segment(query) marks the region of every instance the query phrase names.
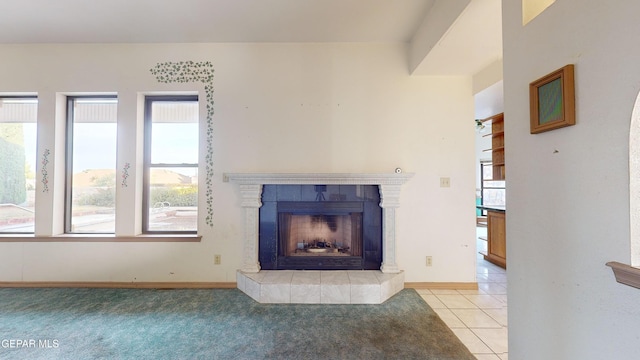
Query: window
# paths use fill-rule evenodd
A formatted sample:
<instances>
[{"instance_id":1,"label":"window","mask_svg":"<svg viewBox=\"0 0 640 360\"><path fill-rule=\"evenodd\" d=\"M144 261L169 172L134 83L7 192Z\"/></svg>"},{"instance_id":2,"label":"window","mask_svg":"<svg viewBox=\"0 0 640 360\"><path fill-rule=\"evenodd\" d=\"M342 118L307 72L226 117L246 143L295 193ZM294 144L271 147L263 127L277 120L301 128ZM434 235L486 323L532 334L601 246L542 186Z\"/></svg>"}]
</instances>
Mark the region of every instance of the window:
<instances>
[{"instance_id":1,"label":"window","mask_svg":"<svg viewBox=\"0 0 640 360\"><path fill-rule=\"evenodd\" d=\"M0 97L0 233L33 233L34 231L36 168L37 110L38 103L36 97Z\"/></svg>"},{"instance_id":2,"label":"window","mask_svg":"<svg viewBox=\"0 0 640 360\"><path fill-rule=\"evenodd\" d=\"M150 96L145 98L145 149L144 154L143 233L195 233L197 229L197 213L198 193L199 105L197 96Z\"/></svg>"},{"instance_id":3,"label":"window","mask_svg":"<svg viewBox=\"0 0 640 360\"><path fill-rule=\"evenodd\" d=\"M506 184L505 180L493 180L493 169L492 162L488 161L481 161L481 198L480 202L482 205L493 206L506 206ZM486 211L484 209L481 214L486 215Z\"/></svg>"},{"instance_id":4,"label":"window","mask_svg":"<svg viewBox=\"0 0 640 360\"><path fill-rule=\"evenodd\" d=\"M67 147L66 158L67 170L66 174L65 233L115 233L115 201L116 167L117 113L117 100L115 96L95 96L91 97L67 97Z\"/></svg>"}]
</instances>

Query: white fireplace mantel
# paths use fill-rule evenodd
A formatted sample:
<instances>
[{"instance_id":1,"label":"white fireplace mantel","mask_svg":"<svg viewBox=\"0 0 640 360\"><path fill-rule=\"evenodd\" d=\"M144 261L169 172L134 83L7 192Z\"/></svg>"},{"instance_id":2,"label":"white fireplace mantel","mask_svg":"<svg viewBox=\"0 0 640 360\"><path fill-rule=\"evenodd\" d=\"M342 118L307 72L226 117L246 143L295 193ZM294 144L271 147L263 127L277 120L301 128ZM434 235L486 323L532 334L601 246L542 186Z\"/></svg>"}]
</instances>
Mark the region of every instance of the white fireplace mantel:
<instances>
[{"instance_id":1,"label":"white fireplace mantel","mask_svg":"<svg viewBox=\"0 0 640 360\"><path fill-rule=\"evenodd\" d=\"M225 173L223 179L226 183L229 181L240 184L252 185L263 184L271 184L275 185L282 184L305 185L401 185L408 181L414 174L412 173Z\"/></svg>"},{"instance_id":2,"label":"white fireplace mantel","mask_svg":"<svg viewBox=\"0 0 640 360\"><path fill-rule=\"evenodd\" d=\"M260 265L258 260L259 232L259 209L261 205L262 185L280 185L284 184L297 185L378 185L381 199L380 206L383 212L383 259L380 271L384 273L399 273L400 271L396 262L395 209L400 206L399 198L401 186L415 174L411 173L225 173L224 178L225 183L229 181L239 184L241 198L241 206L245 209L244 222L244 243L242 272L255 273L260 271Z\"/></svg>"}]
</instances>

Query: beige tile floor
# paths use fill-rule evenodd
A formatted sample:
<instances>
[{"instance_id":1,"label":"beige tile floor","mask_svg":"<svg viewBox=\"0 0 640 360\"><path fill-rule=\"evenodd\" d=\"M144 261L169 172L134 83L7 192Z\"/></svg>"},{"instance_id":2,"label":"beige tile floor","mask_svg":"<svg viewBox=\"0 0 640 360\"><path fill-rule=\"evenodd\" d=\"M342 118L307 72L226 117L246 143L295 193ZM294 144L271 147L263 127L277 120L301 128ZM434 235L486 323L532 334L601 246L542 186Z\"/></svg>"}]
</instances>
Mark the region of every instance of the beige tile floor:
<instances>
[{"instance_id":1,"label":"beige tile floor","mask_svg":"<svg viewBox=\"0 0 640 360\"><path fill-rule=\"evenodd\" d=\"M508 359L507 320L507 293L506 270L484 260L482 256L478 254L477 265L477 274L478 290L418 290L422 297L476 357L480 360L503 360ZM478 227L477 232L478 237L486 235L486 228ZM478 240L478 250L486 249L486 241Z\"/></svg>"}]
</instances>

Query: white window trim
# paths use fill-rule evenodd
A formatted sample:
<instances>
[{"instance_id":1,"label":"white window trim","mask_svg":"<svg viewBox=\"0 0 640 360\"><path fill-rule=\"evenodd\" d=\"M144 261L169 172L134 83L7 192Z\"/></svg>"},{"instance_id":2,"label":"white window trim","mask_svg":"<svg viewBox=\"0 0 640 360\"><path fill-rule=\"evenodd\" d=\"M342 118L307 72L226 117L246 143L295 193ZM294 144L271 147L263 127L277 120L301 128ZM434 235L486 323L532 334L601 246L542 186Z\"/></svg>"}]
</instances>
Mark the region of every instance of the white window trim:
<instances>
[{"instance_id":1,"label":"white window trim","mask_svg":"<svg viewBox=\"0 0 640 360\"><path fill-rule=\"evenodd\" d=\"M149 217L150 200L149 183L150 179L148 178L150 169L155 166L151 161L151 149L149 141L151 140L151 128L150 124L152 123L151 105L153 102L172 101L195 101L200 105L200 98L198 94L168 94L164 95L146 95L144 101L144 124L143 128L144 138L144 145L142 166L143 170L142 209L142 234L147 235L159 235L163 234L172 235L186 235L198 233L198 224L195 231L165 231L149 230ZM198 193L201 191L200 185L198 185ZM194 164L197 169L199 162ZM200 213L200 206L198 206L198 213Z\"/></svg>"}]
</instances>

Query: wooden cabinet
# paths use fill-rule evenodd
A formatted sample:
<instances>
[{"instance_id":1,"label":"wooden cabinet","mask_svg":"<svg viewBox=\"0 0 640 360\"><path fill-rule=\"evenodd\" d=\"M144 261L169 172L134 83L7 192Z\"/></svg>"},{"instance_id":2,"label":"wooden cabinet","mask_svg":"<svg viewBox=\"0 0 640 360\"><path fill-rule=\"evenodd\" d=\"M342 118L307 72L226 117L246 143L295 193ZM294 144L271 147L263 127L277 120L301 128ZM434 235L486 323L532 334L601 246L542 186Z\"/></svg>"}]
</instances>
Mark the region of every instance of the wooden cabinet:
<instances>
[{"instance_id":1,"label":"wooden cabinet","mask_svg":"<svg viewBox=\"0 0 640 360\"><path fill-rule=\"evenodd\" d=\"M487 210L487 239L488 243L487 248L487 254L484 255L484 259L506 269L506 211L499 211Z\"/></svg>"},{"instance_id":2,"label":"wooden cabinet","mask_svg":"<svg viewBox=\"0 0 640 360\"><path fill-rule=\"evenodd\" d=\"M484 150L486 151L491 151L493 178L493 180L505 180L505 159L504 136L504 114L501 113L481 121L491 123L491 133L483 136L490 136L492 139L492 147L489 149Z\"/></svg>"}]
</instances>

